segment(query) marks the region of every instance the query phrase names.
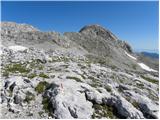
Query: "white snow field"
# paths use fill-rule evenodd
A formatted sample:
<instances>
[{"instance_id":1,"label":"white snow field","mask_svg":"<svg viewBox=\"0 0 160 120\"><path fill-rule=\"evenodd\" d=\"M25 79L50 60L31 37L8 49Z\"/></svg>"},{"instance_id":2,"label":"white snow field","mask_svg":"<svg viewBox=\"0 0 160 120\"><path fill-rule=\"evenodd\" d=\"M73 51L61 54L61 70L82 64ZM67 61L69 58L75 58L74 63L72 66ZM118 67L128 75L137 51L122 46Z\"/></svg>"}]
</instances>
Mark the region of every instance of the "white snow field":
<instances>
[{"instance_id":1,"label":"white snow field","mask_svg":"<svg viewBox=\"0 0 160 120\"><path fill-rule=\"evenodd\" d=\"M125 51L125 54L129 57L135 60L136 60L138 59L129 54Z\"/></svg>"},{"instance_id":2,"label":"white snow field","mask_svg":"<svg viewBox=\"0 0 160 120\"><path fill-rule=\"evenodd\" d=\"M23 51L27 49L27 47L16 45L14 46L9 46L8 48L14 51Z\"/></svg>"},{"instance_id":3,"label":"white snow field","mask_svg":"<svg viewBox=\"0 0 160 120\"><path fill-rule=\"evenodd\" d=\"M147 71L150 71L157 72L157 71L151 68L143 63L138 63L139 66L143 69Z\"/></svg>"}]
</instances>

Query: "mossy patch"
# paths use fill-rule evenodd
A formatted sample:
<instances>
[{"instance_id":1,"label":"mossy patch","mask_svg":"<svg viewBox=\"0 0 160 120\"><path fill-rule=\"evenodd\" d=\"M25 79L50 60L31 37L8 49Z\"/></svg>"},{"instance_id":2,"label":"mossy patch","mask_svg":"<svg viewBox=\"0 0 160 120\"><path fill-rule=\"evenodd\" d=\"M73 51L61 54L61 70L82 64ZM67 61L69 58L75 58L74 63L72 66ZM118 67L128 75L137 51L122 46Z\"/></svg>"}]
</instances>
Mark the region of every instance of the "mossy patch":
<instances>
[{"instance_id":1,"label":"mossy patch","mask_svg":"<svg viewBox=\"0 0 160 120\"><path fill-rule=\"evenodd\" d=\"M45 78L49 78L49 76L43 73L41 73L40 72L39 77Z\"/></svg>"},{"instance_id":2,"label":"mossy patch","mask_svg":"<svg viewBox=\"0 0 160 120\"><path fill-rule=\"evenodd\" d=\"M49 98L47 97L43 97L42 103L44 111L49 114L48 115L48 116L52 116L53 117L52 113L53 113L52 103L51 102Z\"/></svg>"},{"instance_id":3,"label":"mossy patch","mask_svg":"<svg viewBox=\"0 0 160 120\"><path fill-rule=\"evenodd\" d=\"M43 82L38 82L40 83L36 86L35 91L39 94L40 94L45 91L45 90L49 85L49 83L45 81L41 81Z\"/></svg>"},{"instance_id":4,"label":"mossy patch","mask_svg":"<svg viewBox=\"0 0 160 120\"><path fill-rule=\"evenodd\" d=\"M80 78L72 76L66 76L66 79L72 79L78 82L82 82Z\"/></svg>"},{"instance_id":5,"label":"mossy patch","mask_svg":"<svg viewBox=\"0 0 160 120\"><path fill-rule=\"evenodd\" d=\"M27 69L25 64L15 63L14 64L10 64L6 66L5 67L4 69L5 73L6 73L9 74L9 72L14 73L18 72L21 73L29 73L30 71L31 70ZM7 73L7 72L8 72L8 73Z\"/></svg>"},{"instance_id":6,"label":"mossy patch","mask_svg":"<svg viewBox=\"0 0 160 120\"><path fill-rule=\"evenodd\" d=\"M28 78L32 79L38 75L36 73L32 73L28 75Z\"/></svg>"},{"instance_id":7,"label":"mossy patch","mask_svg":"<svg viewBox=\"0 0 160 120\"><path fill-rule=\"evenodd\" d=\"M111 119L115 118L114 113L113 115L114 112L113 107L105 105L94 104L93 107L95 111L92 116L93 119L98 118L98 119L103 118L111 118Z\"/></svg>"},{"instance_id":8,"label":"mossy patch","mask_svg":"<svg viewBox=\"0 0 160 120\"><path fill-rule=\"evenodd\" d=\"M156 84L160 83L156 80L151 78L141 75L142 78L147 81L152 83Z\"/></svg>"},{"instance_id":9,"label":"mossy patch","mask_svg":"<svg viewBox=\"0 0 160 120\"><path fill-rule=\"evenodd\" d=\"M45 97L44 97L42 101L43 106L43 110L44 108L45 112L49 112L49 101L50 103L49 98Z\"/></svg>"}]
</instances>

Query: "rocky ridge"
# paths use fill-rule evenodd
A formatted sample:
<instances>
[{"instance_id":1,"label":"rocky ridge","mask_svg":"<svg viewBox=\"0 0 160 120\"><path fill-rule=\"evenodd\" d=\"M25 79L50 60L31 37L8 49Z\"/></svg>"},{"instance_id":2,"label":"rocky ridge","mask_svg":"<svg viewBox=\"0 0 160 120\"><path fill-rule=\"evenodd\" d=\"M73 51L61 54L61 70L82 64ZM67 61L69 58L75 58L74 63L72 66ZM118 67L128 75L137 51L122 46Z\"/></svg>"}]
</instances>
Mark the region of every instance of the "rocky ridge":
<instances>
[{"instance_id":1,"label":"rocky ridge","mask_svg":"<svg viewBox=\"0 0 160 120\"><path fill-rule=\"evenodd\" d=\"M136 56L132 51L131 47L125 42L121 41L114 35L110 31L106 30L98 25L87 26L83 28L77 33L65 33L62 35L56 32L42 32L29 25L22 26L24 25L8 22L10 23L1 23L1 32L2 44L0 53L1 57L1 73L2 71L1 80L1 96L0 100L1 104L1 118L56 118L60 119L67 118L65 119L76 118L122 118L158 118L159 94L159 84L158 71L148 71L140 67L137 63L141 61L136 60Z\"/></svg>"}]
</instances>

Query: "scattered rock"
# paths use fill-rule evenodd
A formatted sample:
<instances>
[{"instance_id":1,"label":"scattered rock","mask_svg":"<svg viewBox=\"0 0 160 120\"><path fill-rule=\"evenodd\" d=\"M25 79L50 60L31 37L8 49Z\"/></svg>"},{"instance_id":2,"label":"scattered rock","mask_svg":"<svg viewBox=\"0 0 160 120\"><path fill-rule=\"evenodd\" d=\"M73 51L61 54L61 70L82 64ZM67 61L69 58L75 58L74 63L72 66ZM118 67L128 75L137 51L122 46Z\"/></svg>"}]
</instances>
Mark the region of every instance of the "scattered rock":
<instances>
[{"instance_id":1,"label":"scattered rock","mask_svg":"<svg viewBox=\"0 0 160 120\"><path fill-rule=\"evenodd\" d=\"M1 118L5 118L40 119L40 118L47 119L72 119L79 118L77 119L104 118L102 119L117 118L139 119L150 118L158 118L159 95L158 74L159 73L147 72L137 66L137 59L131 59L126 55L125 51L130 54L134 54L131 47L128 43L119 40L113 33L98 25L90 25L83 28L77 33L66 33L62 34L55 32L42 32L32 26L24 24L18 24L10 22L1 22L2 28L1 34L2 38L2 44L0 52L2 73L1 80L2 84L1 89L0 105L2 108L2 113Z\"/></svg>"}]
</instances>

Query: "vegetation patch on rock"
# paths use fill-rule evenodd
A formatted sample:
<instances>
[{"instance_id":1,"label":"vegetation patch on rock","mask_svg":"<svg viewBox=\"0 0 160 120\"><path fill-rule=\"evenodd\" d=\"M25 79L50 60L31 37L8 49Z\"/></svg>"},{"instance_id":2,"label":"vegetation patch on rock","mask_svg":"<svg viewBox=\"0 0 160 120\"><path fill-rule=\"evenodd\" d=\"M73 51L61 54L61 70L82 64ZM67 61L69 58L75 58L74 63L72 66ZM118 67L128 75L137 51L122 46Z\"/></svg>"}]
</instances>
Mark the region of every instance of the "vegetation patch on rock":
<instances>
[{"instance_id":1,"label":"vegetation patch on rock","mask_svg":"<svg viewBox=\"0 0 160 120\"><path fill-rule=\"evenodd\" d=\"M36 73L32 73L28 75L28 78L32 79L33 78L37 76L37 74Z\"/></svg>"},{"instance_id":2,"label":"vegetation patch on rock","mask_svg":"<svg viewBox=\"0 0 160 120\"><path fill-rule=\"evenodd\" d=\"M39 77L45 78L49 78L49 76L43 73L41 73L40 72Z\"/></svg>"},{"instance_id":3,"label":"vegetation patch on rock","mask_svg":"<svg viewBox=\"0 0 160 120\"><path fill-rule=\"evenodd\" d=\"M52 105L49 98L47 97L43 97L42 103L44 111L49 114L47 115L50 116L54 117L52 113L53 113L53 110Z\"/></svg>"},{"instance_id":4,"label":"vegetation patch on rock","mask_svg":"<svg viewBox=\"0 0 160 120\"><path fill-rule=\"evenodd\" d=\"M3 75L8 76L10 72L11 73L17 73L15 72L24 73L29 73L30 71L31 70L27 69L25 64L17 63L12 63L14 64L10 64L6 66L5 66Z\"/></svg>"},{"instance_id":5,"label":"vegetation patch on rock","mask_svg":"<svg viewBox=\"0 0 160 120\"><path fill-rule=\"evenodd\" d=\"M160 83L156 80L151 78L141 75L142 78L147 81L152 83L156 84Z\"/></svg>"},{"instance_id":6,"label":"vegetation patch on rock","mask_svg":"<svg viewBox=\"0 0 160 120\"><path fill-rule=\"evenodd\" d=\"M114 114L113 115L114 111L113 107L105 105L94 104L93 107L95 111L94 112L92 116L93 119L98 118L98 119L105 118L112 118L110 119L116 118Z\"/></svg>"},{"instance_id":7,"label":"vegetation patch on rock","mask_svg":"<svg viewBox=\"0 0 160 120\"><path fill-rule=\"evenodd\" d=\"M72 76L66 76L66 79L72 79L78 82L82 82L80 78Z\"/></svg>"},{"instance_id":8,"label":"vegetation patch on rock","mask_svg":"<svg viewBox=\"0 0 160 120\"><path fill-rule=\"evenodd\" d=\"M40 83L36 86L35 91L39 94L40 94L45 91L45 90L49 85L49 83L45 81L41 81L43 82L38 82Z\"/></svg>"}]
</instances>

